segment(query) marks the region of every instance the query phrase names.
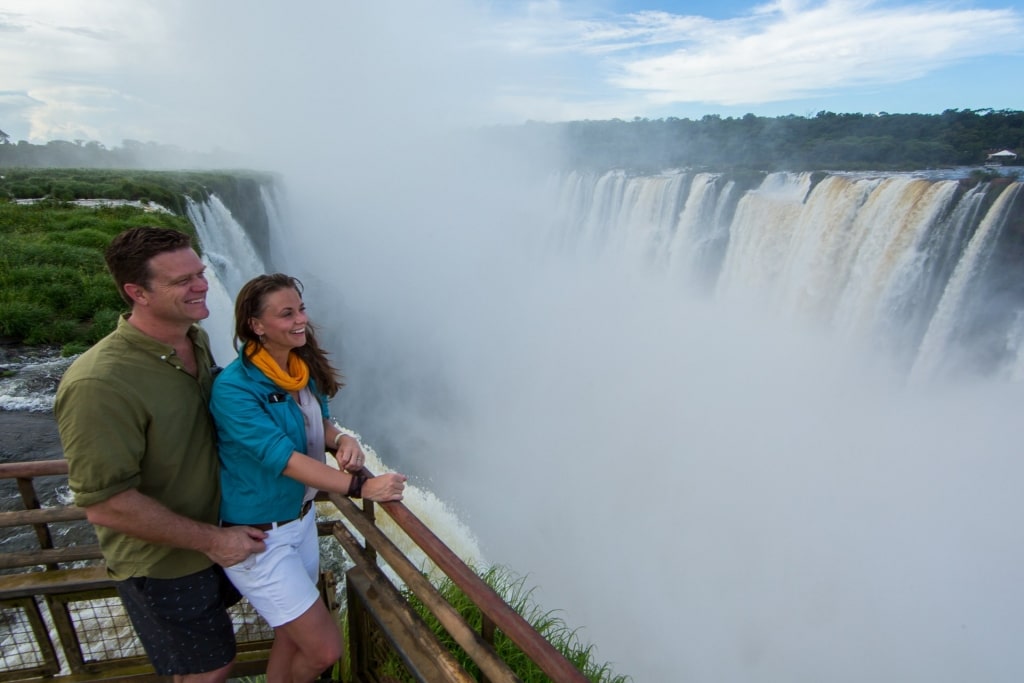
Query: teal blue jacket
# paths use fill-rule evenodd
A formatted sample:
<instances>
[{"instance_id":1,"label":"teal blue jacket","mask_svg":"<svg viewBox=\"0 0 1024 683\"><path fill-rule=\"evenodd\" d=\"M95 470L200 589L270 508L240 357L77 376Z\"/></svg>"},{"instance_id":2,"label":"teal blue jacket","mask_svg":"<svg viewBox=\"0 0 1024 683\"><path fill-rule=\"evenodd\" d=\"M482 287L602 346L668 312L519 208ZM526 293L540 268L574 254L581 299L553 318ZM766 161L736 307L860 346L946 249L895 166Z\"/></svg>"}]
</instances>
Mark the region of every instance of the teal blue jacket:
<instances>
[{"instance_id":1,"label":"teal blue jacket","mask_svg":"<svg viewBox=\"0 0 1024 683\"><path fill-rule=\"evenodd\" d=\"M243 360L240 355L218 374L214 382L210 407L217 428L220 465L221 495L220 520L240 524L253 524L293 519L299 515L305 492L305 485L282 474L294 450L304 454L307 449L305 428L301 410L287 392L278 387L251 363ZM309 388L320 403L323 418L330 418L327 398L318 392L311 379Z\"/></svg>"}]
</instances>

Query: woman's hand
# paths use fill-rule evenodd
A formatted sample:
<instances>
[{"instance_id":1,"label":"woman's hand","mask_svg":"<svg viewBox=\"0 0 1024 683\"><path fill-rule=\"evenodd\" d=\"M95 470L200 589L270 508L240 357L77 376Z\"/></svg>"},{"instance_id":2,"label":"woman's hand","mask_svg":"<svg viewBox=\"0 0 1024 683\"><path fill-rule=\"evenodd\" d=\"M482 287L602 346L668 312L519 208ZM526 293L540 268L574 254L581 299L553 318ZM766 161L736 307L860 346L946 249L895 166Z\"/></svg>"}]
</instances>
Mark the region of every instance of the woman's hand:
<instances>
[{"instance_id":1,"label":"woman's hand","mask_svg":"<svg viewBox=\"0 0 1024 683\"><path fill-rule=\"evenodd\" d=\"M367 479L362 487L362 498L376 502L401 501L407 478L404 474L392 473L386 473Z\"/></svg>"},{"instance_id":2,"label":"woman's hand","mask_svg":"<svg viewBox=\"0 0 1024 683\"><path fill-rule=\"evenodd\" d=\"M348 472L357 472L364 466L365 460L365 456L357 439L347 434L342 434L338 442L335 457L341 470Z\"/></svg>"}]
</instances>

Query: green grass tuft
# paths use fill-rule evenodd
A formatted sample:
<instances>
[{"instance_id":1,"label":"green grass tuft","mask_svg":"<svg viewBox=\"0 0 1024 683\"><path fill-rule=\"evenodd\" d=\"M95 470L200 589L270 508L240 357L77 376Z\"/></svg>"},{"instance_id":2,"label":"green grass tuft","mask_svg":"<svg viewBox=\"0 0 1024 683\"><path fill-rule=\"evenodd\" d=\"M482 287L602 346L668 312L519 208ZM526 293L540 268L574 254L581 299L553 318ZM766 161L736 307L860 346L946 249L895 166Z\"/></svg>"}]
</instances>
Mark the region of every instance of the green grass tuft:
<instances>
[{"instance_id":1,"label":"green grass tuft","mask_svg":"<svg viewBox=\"0 0 1024 683\"><path fill-rule=\"evenodd\" d=\"M578 629L572 628L554 611L546 611L533 601L533 589L526 589L525 577L518 577L510 569L503 567L491 567L478 575L593 683L627 683L631 678L615 674L608 664L595 661L593 645L582 642ZM543 683L551 680L504 633L497 631L494 646L498 655L524 683ZM405 596L442 643L451 651L462 666L474 676L479 676L479 669L450 636L433 615L411 591L405 590ZM482 613L454 583L447 579L438 586L439 593L454 607L470 626L479 632L482 624ZM389 663L387 674L403 681L411 681L398 660Z\"/></svg>"}]
</instances>

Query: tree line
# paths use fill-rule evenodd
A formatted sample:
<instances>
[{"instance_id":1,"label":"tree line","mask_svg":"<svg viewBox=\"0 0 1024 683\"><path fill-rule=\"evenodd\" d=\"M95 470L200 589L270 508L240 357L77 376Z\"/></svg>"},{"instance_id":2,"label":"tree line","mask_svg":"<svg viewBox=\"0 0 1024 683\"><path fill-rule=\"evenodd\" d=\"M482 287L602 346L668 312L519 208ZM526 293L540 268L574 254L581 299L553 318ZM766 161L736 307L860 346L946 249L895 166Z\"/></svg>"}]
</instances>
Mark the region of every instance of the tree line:
<instances>
[{"instance_id":1,"label":"tree line","mask_svg":"<svg viewBox=\"0 0 1024 683\"><path fill-rule=\"evenodd\" d=\"M985 165L989 154L1007 149L1019 156L1003 163L1024 164L1024 112L1015 110L949 109L939 114L872 114L821 112L809 117L794 116L764 117L748 114L738 118L708 115L696 120L683 118L588 120L557 123L528 122L520 125L490 127L481 132L490 139L545 151L558 150L560 163L567 168L596 169L622 168L651 171L666 168L705 168L715 170L904 170ZM107 148L97 142L55 140L39 146L23 141L14 143L0 130L0 167L49 168L225 168L225 153L199 154L168 145L125 140L121 147Z\"/></svg>"},{"instance_id":2,"label":"tree line","mask_svg":"<svg viewBox=\"0 0 1024 683\"><path fill-rule=\"evenodd\" d=\"M209 153L199 153L171 145L133 140L123 140L121 146L107 147L99 142L79 139L74 141L54 140L41 144L33 144L23 140L12 142L9 135L0 130L0 168L95 168L118 169L148 169L223 168L237 165L237 158L221 150Z\"/></svg>"},{"instance_id":3,"label":"tree line","mask_svg":"<svg viewBox=\"0 0 1024 683\"><path fill-rule=\"evenodd\" d=\"M520 144L560 147L562 163L568 168L600 169L623 168L649 171L667 168L705 168L715 170L910 170L986 164L989 154L1003 150L1014 152L1018 158L1003 163L1020 164L1024 153L1024 112L1011 110L948 110L940 114L844 114L822 111L811 117L794 116L764 117L748 114L738 118L708 115L696 120L682 118L585 121L558 123L528 123L520 127L504 127L494 134L518 136Z\"/></svg>"}]
</instances>

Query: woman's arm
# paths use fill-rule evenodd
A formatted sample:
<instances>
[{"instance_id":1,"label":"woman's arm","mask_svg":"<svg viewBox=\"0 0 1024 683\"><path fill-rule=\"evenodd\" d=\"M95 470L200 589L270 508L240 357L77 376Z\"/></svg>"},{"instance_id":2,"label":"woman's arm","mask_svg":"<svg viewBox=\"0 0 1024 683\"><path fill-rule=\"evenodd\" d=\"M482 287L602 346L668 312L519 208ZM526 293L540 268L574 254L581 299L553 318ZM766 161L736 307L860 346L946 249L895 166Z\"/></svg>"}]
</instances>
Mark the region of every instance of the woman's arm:
<instances>
[{"instance_id":1,"label":"woman's arm","mask_svg":"<svg viewBox=\"0 0 1024 683\"><path fill-rule=\"evenodd\" d=\"M319 489L348 495L353 482L359 474L337 470L297 451L294 450L285 467L283 474L309 486ZM381 502L401 500L406 480L406 476L395 473L388 473L366 479L361 488L361 496L372 501Z\"/></svg>"}]
</instances>

